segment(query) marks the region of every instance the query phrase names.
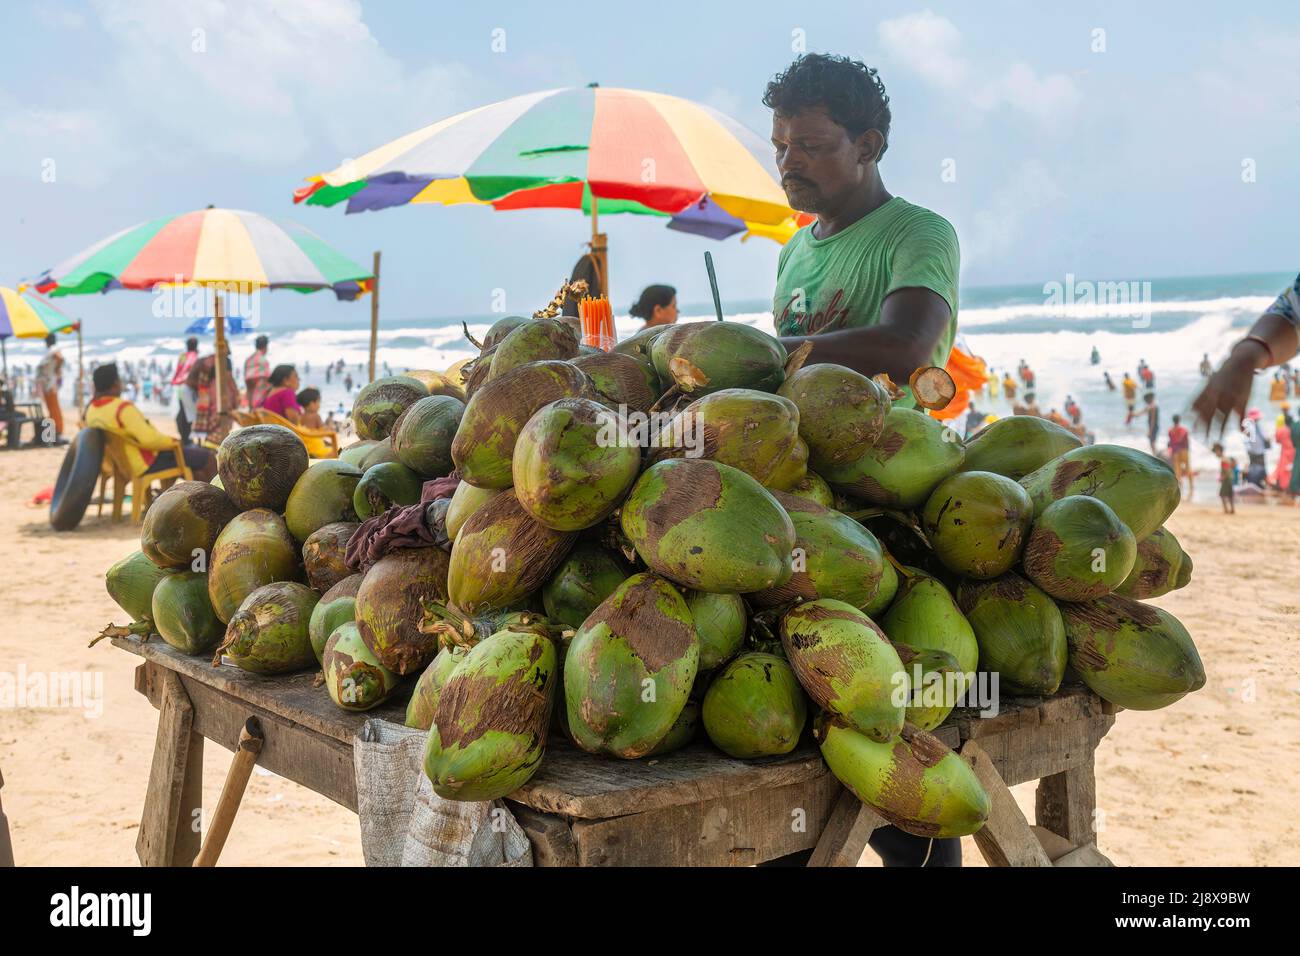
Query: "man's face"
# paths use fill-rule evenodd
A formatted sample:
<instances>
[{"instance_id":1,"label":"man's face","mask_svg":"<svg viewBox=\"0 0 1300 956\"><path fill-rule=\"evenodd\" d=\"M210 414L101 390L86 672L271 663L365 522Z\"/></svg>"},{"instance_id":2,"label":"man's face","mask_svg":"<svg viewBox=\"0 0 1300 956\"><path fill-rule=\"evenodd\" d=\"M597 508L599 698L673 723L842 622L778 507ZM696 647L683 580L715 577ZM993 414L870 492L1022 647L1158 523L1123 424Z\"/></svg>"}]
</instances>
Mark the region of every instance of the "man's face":
<instances>
[{"instance_id":1,"label":"man's face","mask_svg":"<svg viewBox=\"0 0 1300 956\"><path fill-rule=\"evenodd\" d=\"M793 209L818 215L833 214L845 206L852 195L861 185L872 167L878 147L871 146L873 131L869 131L855 142L845 128L835 123L823 108L815 107L790 116L774 111L771 138L782 186Z\"/></svg>"}]
</instances>

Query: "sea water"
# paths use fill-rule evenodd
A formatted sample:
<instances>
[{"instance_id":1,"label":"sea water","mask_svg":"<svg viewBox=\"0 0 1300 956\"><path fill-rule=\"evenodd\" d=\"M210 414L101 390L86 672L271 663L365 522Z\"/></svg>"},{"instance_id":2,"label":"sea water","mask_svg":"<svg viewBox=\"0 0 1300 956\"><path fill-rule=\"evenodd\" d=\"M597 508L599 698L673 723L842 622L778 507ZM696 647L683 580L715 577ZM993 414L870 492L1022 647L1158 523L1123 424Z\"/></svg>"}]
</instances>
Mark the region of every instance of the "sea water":
<instances>
[{"instance_id":1,"label":"sea water","mask_svg":"<svg viewBox=\"0 0 1300 956\"><path fill-rule=\"evenodd\" d=\"M962 288L958 331L965 345L998 372L1014 371L1023 358L1035 371L1037 400L1040 410L1062 409L1072 394L1096 440L1147 449L1145 418L1125 424L1126 409L1120 384L1126 371L1136 376L1138 361L1144 358L1155 372L1162 448L1174 413L1190 424L1189 405L1204 382L1198 369L1204 353L1216 366L1259 315L1294 278L1292 273L1154 279L1141 285L1123 305L1100 303L1088 295L1085 285L1068 276L1035 285ZM296 364L303 387L318 387L323 393L322 412L352 405L339 374L325 385L325 365L341 359L354 380L353 393L364 383L369 343L368 325L279 328L269 319L259 331L270 336L269 362ZM480 340L497 316L382 320L376 358L382 375L385 362L394 373L410 368L441 369L476 354L461 325ZM184 333L85 337L86 369L105 361L131 362L156 360L163 369L170 367L183 347ZM773 331L769 299L723 303L727 318ZM1217 482L1217 463L1203 434L1192 441L1192 465L1202 473L1207 495ZM1261 409L1266 432L1272 440L1279 407L1268 401L1270 372L1256 376L1251 405ZM39 342L8 339L9 364L35 365L44 349ZM975 406L1001 416L1012 412L999 387L997 397L977 396ZM230 339L236 369L252 351L254 333ZM1244 466L1246 458L1240 434L1230 428L1224 446ZM713 318L712 307L682 307L680 322ZM641 322L626 315L615 318L620 339L642 328ZM66 358L75 365L75 346L66 338L60 340ZM159 415L167 411L155 402L140 402L147 411ZM70 404L72 375L70 369L63 386ZM1109 372L1117 390L1107 390L1102 373ZM1099 349L1100 365L1089 364L1092 347ZM1278 455L1276 443L1269 454L1270 470ZM211 350L211 337L202 340L204 352ZM1300 409L1300 398L1287 399Z\"/></svg>"}]
</instances>

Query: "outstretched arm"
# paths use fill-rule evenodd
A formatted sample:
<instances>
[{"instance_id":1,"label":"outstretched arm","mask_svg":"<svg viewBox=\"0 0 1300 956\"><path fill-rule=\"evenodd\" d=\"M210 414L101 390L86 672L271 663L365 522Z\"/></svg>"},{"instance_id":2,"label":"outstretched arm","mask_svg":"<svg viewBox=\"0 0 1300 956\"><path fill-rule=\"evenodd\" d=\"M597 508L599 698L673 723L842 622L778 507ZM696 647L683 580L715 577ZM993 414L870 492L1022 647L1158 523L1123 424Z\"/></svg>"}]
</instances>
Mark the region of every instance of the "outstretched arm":
<instances>
[{"instance_id":1,"label":"outstretched arm","mask_svg":"<svg viewBox=\"0 0 1300 956\"><path fill-rule=\"evenodd\" d=\"M1280 312L1269 311L1260 316L1246 337L1236 343L1219 369L1213 373L1192 405L1198 424L1204 424L1207 434L1217 425L1220 435L1234 414L1238 420L1244 419L1255 372L1287 361L1296 355L1300 339L1296 323L1288 316Z\"/></svg>"},{"instance_id":2,"label":"outstretched arm","mask_svg":"<svg viewBox=\"0 0 1300 956\"><path fill-rule=\"evenodd\" d=\"M789 352L807 341L814 345L806 364L822 362L844 365L869 377L885 371L896 384L905 384L915 369L931 363L934 350L947 329L952 312L942 296L927 288L903 288L891 293L882 304L879 324L866 328L850 328L812 336L783 337L781 341Z\"/></svg>"}]
</instances>

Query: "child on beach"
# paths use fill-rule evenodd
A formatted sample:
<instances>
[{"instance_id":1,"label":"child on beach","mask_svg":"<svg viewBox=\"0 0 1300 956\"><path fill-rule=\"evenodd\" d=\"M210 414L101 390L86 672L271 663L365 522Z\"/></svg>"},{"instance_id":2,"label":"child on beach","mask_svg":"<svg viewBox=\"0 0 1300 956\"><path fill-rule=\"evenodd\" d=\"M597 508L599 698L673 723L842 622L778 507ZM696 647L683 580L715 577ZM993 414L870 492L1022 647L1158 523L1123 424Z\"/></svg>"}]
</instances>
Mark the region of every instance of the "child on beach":
<instances>
[{"instance_id":1,"label":"child on beach","mask_svg":"<svg viewBox=\"0 0 1300 956\"><path fill-rule=\"evenodd\" d=\"M319 390L314 388L306 388L296 394L297 401L302 410L299 422L302 426L309 428L323 428L322 421L320 415L321 394Z\"/></svg>"},{"instance_id":2,"label":"child on beach","mask_svg":"<svg viewBox=\"0 0 1300 956\"><path fill-rule=\"evenodd\" d=\"M1234 477L1235 461L1224 456L1224 449L1222 444L1214 443L1212 450L1220 462L1220 476L1219 495L1224 513L1235 514L1234 490L1235 481Z\"/></svg>"}]
</instances>

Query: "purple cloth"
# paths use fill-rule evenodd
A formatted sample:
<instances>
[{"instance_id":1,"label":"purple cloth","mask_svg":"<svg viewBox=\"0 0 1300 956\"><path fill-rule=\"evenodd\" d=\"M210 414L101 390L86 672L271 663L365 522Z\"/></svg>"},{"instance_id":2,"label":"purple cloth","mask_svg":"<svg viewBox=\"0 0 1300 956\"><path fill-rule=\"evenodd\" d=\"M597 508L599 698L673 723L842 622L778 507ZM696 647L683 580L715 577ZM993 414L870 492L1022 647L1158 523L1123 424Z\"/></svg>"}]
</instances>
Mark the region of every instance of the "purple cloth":
<instances>
[{"instance_id":1,"label":"purple cloth","mask_svg":"<svg viewBox=\"0 0 1300 956\"><path fill-rule=\"evenodd\" d=\"M449 551L450 545L443 520L446 507L433 509L434 502L452 497L460 481L459 476L453 472L451 476L427 481L423 485L420 504L393 508L362 523L349 540L345 560L349 569L362 573L391 551L402 548L440 547Z\"/></svg>"}]
</instances>

